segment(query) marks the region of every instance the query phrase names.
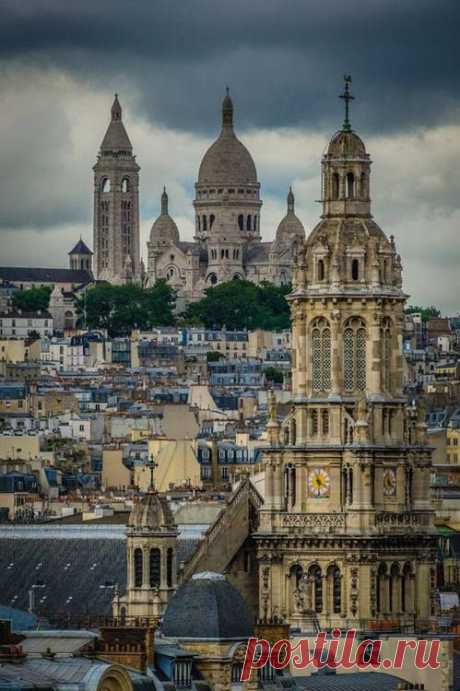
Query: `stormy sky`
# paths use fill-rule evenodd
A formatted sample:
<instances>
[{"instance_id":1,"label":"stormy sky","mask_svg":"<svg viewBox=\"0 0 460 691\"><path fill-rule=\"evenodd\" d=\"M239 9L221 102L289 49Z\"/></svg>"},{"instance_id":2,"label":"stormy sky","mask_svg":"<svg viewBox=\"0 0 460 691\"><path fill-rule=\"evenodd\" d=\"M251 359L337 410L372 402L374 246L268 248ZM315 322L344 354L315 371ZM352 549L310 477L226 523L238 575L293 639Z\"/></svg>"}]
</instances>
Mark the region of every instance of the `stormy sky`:
<instances>
[{"instance_id":1,"label":"stormy sky","mask_svg":"<svg viewBox=\"0 0 460 691\"><path fill-rule=\"evenodd\" d=\"M114 92L118 92L123 109L123 117L141 168L141 242L145 260L148 231L159 210L159 198L163 184L169 189L171 214L176 218L183 240L193 237L193 187L202 155L218 133L221 101L228 84L235 104L237 133L253 154L262 188L262 235L271 240L285 211L287 186L294 185L297 212L309 233L320 214L320 160L326 144L344 118L339 95L344 72L353 75L352 125L363 137L373 160L372 191L374 217L388 234L394 234L403 259L405 286L413 304L437 304L450 315L460 311L460 52L459 48L460 2L454 0L134 0L0 0L0 262L18 266L66 266L68 251L80 235L92 247L92 167L108 122Z\"/></svg>"}]
</instances>

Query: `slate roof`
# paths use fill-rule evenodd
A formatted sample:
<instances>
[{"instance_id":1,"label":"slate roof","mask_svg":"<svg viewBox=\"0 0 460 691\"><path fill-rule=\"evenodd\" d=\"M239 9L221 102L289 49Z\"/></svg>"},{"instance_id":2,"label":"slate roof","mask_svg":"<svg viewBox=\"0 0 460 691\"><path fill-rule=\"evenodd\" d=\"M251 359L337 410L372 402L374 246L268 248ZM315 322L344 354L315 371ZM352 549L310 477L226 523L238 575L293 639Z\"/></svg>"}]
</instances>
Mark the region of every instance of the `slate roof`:
<instances>
[{"instance_id":1,"label":"slate roof","mask_svg":"<svg viewBox=\"0 0 460 691\"><path fill-rule=\"evenodd\" d=\"M94 254L92 252L84 242L81 238L80 239L72 250L68 253L69 255L78 254L83 254L90 255Z\"/></svg>"},{"instance_id":2,"label":"slate roof","mask_svg":"<svg viewBox=\"0 0 460 691\"><path fill-rule=\"evenodd\" d=\"M56 535L40 538L0 537L0 604L28 610L29 602L29 591L34 583L42 582L45 587L35 589L35 613L48 618L63 615L80 615L107 616L111 614L111 604L114 594L112 589L101 589L106 582L117 583L122 593L125 589L126 579L126 537L121 534L119 538L86 537L83 526L78 533L79 537L63 537ZM178 539L177 565L192 553L199 541L195 539Z\"/></svg>"},{"instance_id":3,"label":"slate roof","mask_svg":"<svg viewBox=\"0 0 460 691\"><path fill-rule=\"evenodd\" d=\"M253 622L247 605L239 591L223 577L216 574L197 574L179 588L169 603L165 612L162 627L162 631L165 636L181 639L199 638L212 639L244 639L253 635Z\"/></svg>"},{"instance_id":4,"label":"slate roof","mask_svg":"<svg viewBox=\"0 0 460 691\"><path fill-rule=\"evenodd\" d=\"M90 272L83 270L76 270L60 268L13 267L0 267L0 280L20 282L45 283L61 283L84 284L91 282L93 278Z\"/></svg>"}]
</instances>

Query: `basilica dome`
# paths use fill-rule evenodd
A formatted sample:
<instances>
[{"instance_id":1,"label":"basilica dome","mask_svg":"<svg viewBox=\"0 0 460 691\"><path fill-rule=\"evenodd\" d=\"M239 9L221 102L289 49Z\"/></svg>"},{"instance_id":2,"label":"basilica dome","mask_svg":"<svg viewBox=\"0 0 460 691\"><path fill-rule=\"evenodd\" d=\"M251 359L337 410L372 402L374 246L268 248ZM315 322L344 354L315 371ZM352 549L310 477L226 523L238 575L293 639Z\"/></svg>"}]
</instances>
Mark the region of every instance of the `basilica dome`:
<instances>
[{"instance_id":1,"label":"basilica dome","mask_svg":"<svg viewBox=\"0 0 460 691\"><path fill-rule=\"evenodd\" d=\"M276 234L276 244L290 245L296 240L305 241L305 230L303 225L295 213L294 208L294 195L290 187L287 199L287 213L278 226Z\"/></svg>"},{"instance_id":2,"label":"basilica dome","mask_svg":"<svg viewBox=\"0 0 460 691\"><path fill-rule=\"evenodd\" d=\"M222 130L217 140L212 144L203 157L199 170L198 184L235 185L257 184L257 171L251 154L235 135L233 127L233 106L230 96L227 94L223 101L222 110Z\"/></svg>"},{"instance_id":3,"label":"basilica dome","mask_svg":"<svg viewBox=\"0 0 460 691\"><path fill-rule=\"evenodd\" d=\"M169 214L168 209L168 196L165 187L161 199L161 214L155 221L152 226L150 233L150 242L155 243L168 243L170 242L177 245L180 239L179 231L175 222Z\"/></svg>"}]
</instances>

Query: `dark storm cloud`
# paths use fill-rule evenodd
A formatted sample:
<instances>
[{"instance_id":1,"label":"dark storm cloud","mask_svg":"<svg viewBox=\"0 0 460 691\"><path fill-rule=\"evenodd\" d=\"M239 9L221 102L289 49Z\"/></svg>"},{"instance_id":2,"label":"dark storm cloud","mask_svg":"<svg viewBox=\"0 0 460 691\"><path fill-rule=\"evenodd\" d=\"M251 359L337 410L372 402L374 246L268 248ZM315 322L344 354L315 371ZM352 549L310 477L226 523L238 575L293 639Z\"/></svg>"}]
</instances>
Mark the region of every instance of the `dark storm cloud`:
<instances>
[{"instance_id":1,"label":"dark storm cloud","mask_svg":"<svg viewBox=\"0 0 460 691\"><path fill-rule=\"evenodd\" d=\"M72 4L56 0L10 0L2 4L0 30L0 60L18 60L67 69L96 84L131 85L139 94L139 106L147 116L171 127L201 131L215 129L217 103L226 83L231 84L242 126L272 127L293 126L328 129L340 123L339 103L334 100L344 71L352 73L359 102L355 109L354 120L363 132L403 130L445 122L458 113L459 37L460 3L456 0L268 0L221 2L214 0L80 0Z\"/></svg>"}]
</instances>

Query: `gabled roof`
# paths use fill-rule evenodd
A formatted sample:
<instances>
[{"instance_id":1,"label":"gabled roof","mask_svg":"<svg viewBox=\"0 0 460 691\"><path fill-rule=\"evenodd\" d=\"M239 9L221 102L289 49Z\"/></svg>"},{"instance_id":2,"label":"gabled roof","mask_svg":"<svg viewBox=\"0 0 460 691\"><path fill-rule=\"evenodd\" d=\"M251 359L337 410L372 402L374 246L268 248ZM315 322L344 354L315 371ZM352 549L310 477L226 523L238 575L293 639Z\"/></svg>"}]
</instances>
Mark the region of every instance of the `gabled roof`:
<instances>
[{"instance_id":1,"label":"gabled roof","mask_svg":"<svg viewBox=\"0 0 460 691\"><path fill-rule=\"evenodd\" d=\"M93 253L92 252L87 246L81 238L80 239L72 250L68 253L69 255L80 254L92 255Z\"/></svg>"}]
</instances>

